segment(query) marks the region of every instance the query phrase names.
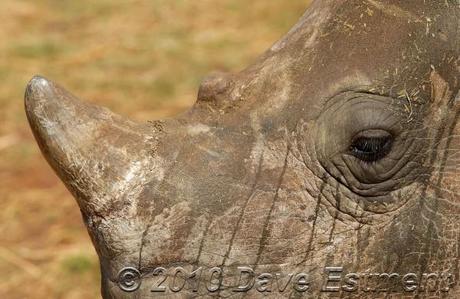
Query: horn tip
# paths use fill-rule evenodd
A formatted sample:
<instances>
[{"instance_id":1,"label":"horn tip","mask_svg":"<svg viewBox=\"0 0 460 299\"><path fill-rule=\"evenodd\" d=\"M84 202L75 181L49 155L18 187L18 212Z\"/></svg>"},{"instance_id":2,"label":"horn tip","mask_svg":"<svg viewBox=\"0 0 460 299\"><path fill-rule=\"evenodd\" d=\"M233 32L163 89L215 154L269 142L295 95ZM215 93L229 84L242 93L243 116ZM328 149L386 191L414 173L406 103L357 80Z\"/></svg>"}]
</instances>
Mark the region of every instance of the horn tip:
<instances>
[{"instance_id":1,"label":"horn tip","mask_svg":"<svg viewBox=\"0 0 460 299\"><path fill-rule=\"evenodd\" d=\"M54 118L58 110L59 102L56 95L56 87L54 83L42 76L36 75L27 84L24 97L24 105L27 118L36 137L42 137L46 130L45 122Z\"/></svg>"},{"instance_id":2,"label":"horn tip","mask_svg":"<svg viewBox=\"0 0 460 299\"><path fill-rule=\"evenodd\" d=\"M25 96L24 98L25 102L26 109L32 108L37 101L42 100L47 97L45 95L52 93L52 84L49 80L44 77L39 75L35 75L28 83L26 87Z\"/></svg>"}]
</instances>

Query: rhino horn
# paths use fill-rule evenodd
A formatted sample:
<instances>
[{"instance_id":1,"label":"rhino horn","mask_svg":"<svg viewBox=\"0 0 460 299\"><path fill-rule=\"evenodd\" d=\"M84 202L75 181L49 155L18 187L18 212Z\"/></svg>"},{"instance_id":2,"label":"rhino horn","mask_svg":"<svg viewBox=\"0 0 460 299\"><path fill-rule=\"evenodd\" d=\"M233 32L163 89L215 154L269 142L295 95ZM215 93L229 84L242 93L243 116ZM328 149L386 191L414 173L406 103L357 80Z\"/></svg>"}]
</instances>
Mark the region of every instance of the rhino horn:
<instances>
[{"instance_id":1,"label":"rhino horn","mask_svg":"<svg viewBox=\"0 0 460 299\"><path fill-rule=\"evenodd\" d=\"M55 171L78 201L82 213L87 216L102 215L114 212L115 201L127 196L126 192L132 192L134 186L140 185L146 171L153 171L155 156L151 151L152 147L151 143L158 139L152 125L148 123L142 124L131 121L113 113L107 109L81 101L58 85L40 76L35 76L28 84L25 95L25 105L27 117L35 137L44 155Z\"/></svg>"}]
</instances>

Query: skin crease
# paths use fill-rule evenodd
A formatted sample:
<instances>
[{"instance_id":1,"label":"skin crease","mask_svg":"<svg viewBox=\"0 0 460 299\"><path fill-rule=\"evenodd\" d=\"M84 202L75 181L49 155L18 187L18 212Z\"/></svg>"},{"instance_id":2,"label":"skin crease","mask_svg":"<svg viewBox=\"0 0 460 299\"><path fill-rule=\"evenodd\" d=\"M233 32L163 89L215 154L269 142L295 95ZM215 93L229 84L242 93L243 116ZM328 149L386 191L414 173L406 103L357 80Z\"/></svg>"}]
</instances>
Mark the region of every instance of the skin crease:
<instances>
[{"instance_id":1,"label":"skin crease","mask_svg":"<svg viewBox=\"0 0 460 299\"><path fill-rule=\"evenodd\" d=\"M142 124L127 120L104 109L81 102L57 85L41 77L35 77L27 87L25 103L29 122L44 155L77 200L101 262L103 298L193 298L197 297L274 298L403 298L459 298L460 233L459 170L460 127L457 123L460 104L460 6L458 1L316 0L296 26L252 65L238 74L218 74L208 78L201 85L197 101L191 110L173 119ZM414 292L404 292L400 281L385 283L359 279L359 287L356 291L321 292L327 278L325 267L344 267L342 278L348 273L414 273L421 277L423 273L451 273L455 279L440 280L439 286L419 288ZM210 294L204 287L195 292L185 289L180 292L152 293L158 278L148 274L159 265L169 269L180 265L187 269L222 267L225 271L222 290ZM232 291L238 281L237 266L249 266L259 273L307 273L311 289L301 294L289 285L281 294L275 281L271 286L271 292L261 293L254 288L244 294ZM380 160L368 163L350 153L353 137L370 129L390 133L393 142L390 152ZM138 291L127 293L118 288L118 271L127 266L137 267L144 276Z\"/></svg>"}]
</instances>

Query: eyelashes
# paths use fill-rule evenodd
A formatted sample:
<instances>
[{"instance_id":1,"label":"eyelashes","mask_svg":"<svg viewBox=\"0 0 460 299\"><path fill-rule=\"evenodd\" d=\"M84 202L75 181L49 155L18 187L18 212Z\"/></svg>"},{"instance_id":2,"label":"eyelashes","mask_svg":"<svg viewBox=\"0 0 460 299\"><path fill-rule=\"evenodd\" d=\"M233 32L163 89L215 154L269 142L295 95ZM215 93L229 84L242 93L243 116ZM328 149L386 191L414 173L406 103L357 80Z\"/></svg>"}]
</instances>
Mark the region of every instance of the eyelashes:
<instances>
[{"instance_id":1,"label":"eyelashes","mask_svg":"<svg viewBox=\"0 0 460 299\"><path fill-rule=\"evenodd\" d=\"M361 160L368 163L376 162L380 160L386 156L391 150L393 142L393 137L389 133L385 132L382 136L359 136L353 139L349 149L352 155Z\"/></svg>"}]
</instances>

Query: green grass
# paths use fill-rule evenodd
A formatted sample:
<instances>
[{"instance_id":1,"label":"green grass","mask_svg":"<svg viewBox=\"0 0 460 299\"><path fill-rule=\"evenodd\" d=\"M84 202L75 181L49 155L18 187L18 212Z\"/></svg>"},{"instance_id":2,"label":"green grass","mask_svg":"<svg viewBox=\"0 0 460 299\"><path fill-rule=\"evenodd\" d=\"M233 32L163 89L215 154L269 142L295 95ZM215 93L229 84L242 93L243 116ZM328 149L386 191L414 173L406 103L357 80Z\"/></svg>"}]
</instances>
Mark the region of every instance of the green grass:
<instances>
[{"instance_id":1,"label":"green grass","mask_svg":"<svg viewBox=\"0 0 460 299\"><path fill-rule=\"evenodd\" d=\"M65 258L62 262L62 267L65 273L68 273L74 275L79 275L92 271L98 265L95 265L94 260L93 258L86 255L80 254L76 255L73 255Z\"/></svg>"}]
</instances>

